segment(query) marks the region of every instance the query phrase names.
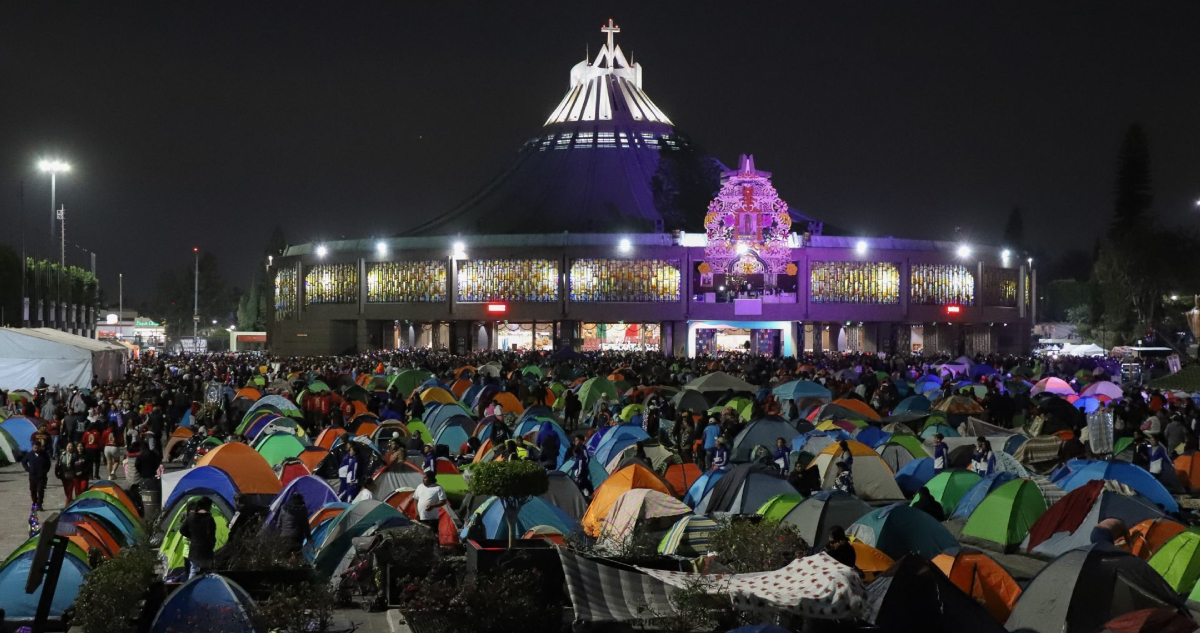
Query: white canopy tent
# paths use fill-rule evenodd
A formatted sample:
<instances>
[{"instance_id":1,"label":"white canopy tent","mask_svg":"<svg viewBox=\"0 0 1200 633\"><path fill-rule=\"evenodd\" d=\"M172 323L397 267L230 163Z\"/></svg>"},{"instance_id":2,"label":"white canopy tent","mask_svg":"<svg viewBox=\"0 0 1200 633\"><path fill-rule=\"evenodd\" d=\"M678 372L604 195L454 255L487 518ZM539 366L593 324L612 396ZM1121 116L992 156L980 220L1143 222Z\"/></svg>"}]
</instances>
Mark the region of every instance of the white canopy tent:
<instances>
[{"instance_id":1,"label":"white canopy tent","mask_svg":"<svg viewBox=\"0 0 1200 633\"><path fill-rule=\"evenodd\" d=\"M94 376L102 383L118 379L124 375L128 350L124 347L47 328L0 328L0 389L34 389L42 377L50 385L90 387Z\"/></svg>"}]
</instances>

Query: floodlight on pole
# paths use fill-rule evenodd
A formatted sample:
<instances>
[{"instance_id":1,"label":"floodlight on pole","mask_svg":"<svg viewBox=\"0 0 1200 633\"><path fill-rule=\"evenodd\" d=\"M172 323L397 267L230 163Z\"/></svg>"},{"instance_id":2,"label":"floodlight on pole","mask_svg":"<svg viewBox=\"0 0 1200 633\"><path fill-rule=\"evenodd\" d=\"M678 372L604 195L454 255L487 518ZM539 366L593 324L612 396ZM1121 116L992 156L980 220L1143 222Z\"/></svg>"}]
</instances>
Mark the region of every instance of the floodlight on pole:
<instances>
[{"instance_id":1,"label":"floodlight on pole","mask_svg":"<svg viewBox=\"0 0 1200 633\"><path fill-rule=\"evenodd\" d=\"M198 288L199 284L198 267L198 247L194 247L193 250L195 258L194 279L194 302L193 329L192 350L197 352L198 348L197 342L198 336L198 324L199 320L198 309Z\"/></svg>"},{"instance_id":2,"label":"floodlight on pole","mask_svg":"<svg viewBox=\"0 0 1200 633\"><path fill-rule=\"evenodd\" d=\"M969 246L964 244L959 246L956 251L958 257L963 258L967 258L971 256L972 250Z\"/></svg>"},{"instance_id":3,"label":"floodlight on pole","mask_svg":"<svg viewBox=\"0 0 1200 633\"><path fill-rule=\"evenodd\" d=\"M630 238L621 238L618 244L618 248L621 253L627 253L631 252L632 248L632 244Z\"/></svg>"},{"instance_id":4,"label":"floodlight on pole","mask_svg":"<svg viewBox=\"0 0 1200 633\"><path fill-rule=\"evenodd\" d=\"M388 251L387 243L381 240L376 243L376 249L377 253L381 256L386 256Z\"/></svg>"},{"instance_id":5,"label":"floodlight on pole","mask_svg":"<svg viewBox=\"0 0 1200 633\"><path fill-rule=\"evenodd\" d=\"M316 249L316 253L317 257L322 258L326 256L328 252L327 247L323 245L318 245Z\"/></svg>"},{"instance_id":6,"label":"floodlight on pole","mask_svg":"<svg viewBox=\"0 0 1200 633\"><path fill-rule=\"evenodd\" d=\"M864 240L858 240L855 246L856 253L859 255L865 255L867 252L869 247L867 242Z\"/></svg>"}]
</instances>

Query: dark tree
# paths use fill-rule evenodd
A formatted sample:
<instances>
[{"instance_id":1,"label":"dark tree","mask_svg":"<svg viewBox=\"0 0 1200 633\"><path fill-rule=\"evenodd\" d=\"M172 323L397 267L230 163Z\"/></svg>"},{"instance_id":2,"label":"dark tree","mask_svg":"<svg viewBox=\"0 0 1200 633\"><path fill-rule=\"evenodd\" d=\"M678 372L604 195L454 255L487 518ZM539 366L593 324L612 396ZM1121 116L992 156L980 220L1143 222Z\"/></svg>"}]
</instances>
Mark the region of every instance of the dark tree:
<instances>
[{"instance_id":1,"label":"dark tree","mask_svg":"<svg viewBox=\"0 0 1200 633\"><path fill-rule=\"evenodd\" d=\"M287 246L287 242L282 229L280 225L275 225L268 239L264 254L276 258L280 257L283 253Z\"/></svg>"},{"instance_id":2,"label":"dark tree","mask_svg":"<svg viewBox=\"0 0 1200 633\"><path fill-rule=\"evenodd\" d=\"M1135 123L1128 128L1119 152L1117 174L1115 189L1115 211L1109 233L1110 239L1121 241L1139 229L1140 223L1144 221L1153 201L1151 189L1150 161L1147 137L1140 125Z\"/></svg>"},{"instance_id":3,"label":"dark tree","mask_svg":"<svg viewBox=\"0 0 1200 633\"><path fill-rule=\"evenodd\" d=\"M1024 252L1025 248L1023 221L1022 213L1020 207L1014 207L1010 212L1005 227L1003 237L1004 245L1018 253Z\"/></svg>"}]
</instances>

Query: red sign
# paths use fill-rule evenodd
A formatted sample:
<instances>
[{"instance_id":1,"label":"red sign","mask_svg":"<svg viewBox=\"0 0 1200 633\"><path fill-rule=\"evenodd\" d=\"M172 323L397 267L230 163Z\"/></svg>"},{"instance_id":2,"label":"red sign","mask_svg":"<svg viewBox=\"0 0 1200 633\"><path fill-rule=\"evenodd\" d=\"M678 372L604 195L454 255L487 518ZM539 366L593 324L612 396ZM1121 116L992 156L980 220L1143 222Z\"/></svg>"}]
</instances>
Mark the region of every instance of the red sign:
<instances>
[{"instance_id":1,"label":"red sign","mask_svg":"<svg viewBox=\"0 0 1200 633\"><path fill-rule=\"evenodd\" d=\"M490 303L486 305L487 312L492 313L505 313L507 310L507 305L500 303Z\"/></svg>"},{"instance_id":2,"label":"red sign","mask_svg":"<svg viewBox=\"0 0 1200 633\"><path fill-rule=\"evenodd\" d=\"M946 308L946 314L960 314L962 309L961 306L955 305L948 305Z\"/></svg>"},{"instance_id":3,"label":"red sign","mask_svg":"<svg viewBox=\"0 0 1200 633\"><path fill-rule=\"evenodd\" d=\"M238 342L260 342L265 343L267 338L265 334L238 334L237 337Z\"/></svg>"}]
</instances>

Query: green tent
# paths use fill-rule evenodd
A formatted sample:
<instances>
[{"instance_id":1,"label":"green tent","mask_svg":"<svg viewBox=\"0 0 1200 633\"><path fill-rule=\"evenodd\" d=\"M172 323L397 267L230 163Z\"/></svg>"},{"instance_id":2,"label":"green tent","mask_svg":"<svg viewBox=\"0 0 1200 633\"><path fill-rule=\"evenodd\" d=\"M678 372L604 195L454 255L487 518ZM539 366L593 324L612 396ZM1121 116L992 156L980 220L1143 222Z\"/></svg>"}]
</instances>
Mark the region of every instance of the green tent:
<instances>
[{"instance_id":1,"label":"green tent","mask_svg":"<svg viewBox=\"0 0 1200 633\"><path fill-rule=\"evenodd\" d=\"M328 385L323 381L319 380L315 380L307 386L307 391L311 393L318 393L331 391Z\"/></svg>"},{"instance_id":2,"label":"green tent","mask_svg":"<svg viewBox=\"0 0 1200 633\"><path fill-rule=\"evenodd\" d=\"M1148 560L1150 566L1160 573L1176 592L1186 594L1193 592L1198 585L1197 581L1200 577L1200 555L1196 555L1200 549L1200 528L1193 527L1172 537Z\"/></svg>"},{"instance_id":3,"label":"green tent","mask_svg":"<svg viewBox=\"0 0 1200 633\"><path fill-rule=\"evenodd\" d=\"M410 435L414 433L418 434L424 444L433 444L433 439L428 428L424 422L417 420L412 420L407 425Z\"/></svg>"},{"instance_id":4,"label":"green tent","mask_svg":"<svg viewBox=\"0 0 1200 633\"><path fill-rule=\"evenodd\" d=\"M19 446L15 439L5 429L0 429L0 462L13 463L19 463L20 459L20 451Z\"/></svg>"},{"instance_id":5,"label":"green tent","mask_svg":"<svg viewBox=\"0 0 1200 633\"><path fill-rule=\"evenodd\" d=\"M25 552L36 550L38 540L39 536L33 536L12 552L9 555L0 566L2 568ZM68 541L67 548L67 554L72 555L85 564L88 564L88 554L78 545L72 541Z\"/></svg>"},{"instance_id":6,"label":"green tent","mask_svg":"<svg viewBox=\"0 0 1200 633\"><path fill-rule=\"evenodd\" d=\"M1013 551L1026 537L1030 527L1047 509L1044 498L1036 483L1026 479L1016 479L998 487L990 492L970 515L962 532L962 536L1001 546L1007 551Z\"/></svg>"},{"instance_id":7,"label":"green tent","mask_svg":"<svg viewBox=\"0 0 1200 633\"><path fill-rule=\"evenodd\" d=\"M804 497L798 494L785 493L773 497L764 503L755 513L762 516L764 520L779 522L796 506L804 500Z\"/></svg>"},{"instance_id":8,"label":"green tent","mask_svg":"<svg viewBox=\"0 0 1200 633\"><path fill-rule=\"evenodd\" d=\"M579 400L583 411L590 411L594 404L600 400L601 394L607 394L609 404L616 404L619 400L619 395L616 386L606 378L602 377L594 377L581 384L578 393Z\"/></svg>"},{"instance_id":9,"label":"green tent","mask_svg":"<svg viewBox=\"0 0 1200 633\"><path fill-rule=\"evenodd\" d=\"M893 444L901 446L907 450L916 460L930 456L926 450L920 438L914 435L900 434L894 434L887 442L887 444Z\"/></svg>"},{"instance_id":10,"label":"green tent","mask_svg":"<svg viewBox=\"0 0 1200 633\"><path fill-rule=\"evenodd\" d=\"M1114 444L1112 454L1117 455L1121 453L1133 443L1133 437L1123 437L1116 440Z\"/></svg>"},{"instance_id":11,"label":"green tent","mask_svg":"<svg viewBox=\"0 0 1200 633\"><path fill-rule=\"evenodd\" d=\"M294 435L284 432L279 432L260 438L254 443L254 448L267 462L273 468L288 458L297 457L306 450L305 444Z\"/></svg>"},{"instance_id":12,"label":"green tent","mask_svg":"<svg viewBox=\"0 0 1200 633\"><path fill-rule=\"evenodd\" d=\"M388 385L388 390L393 390L401 397L407 399L417 387L434 376L428 371L413 369L408 369L397 374L389 378Z\"/></svg>"},{"instance_id":13,"label":"green tent","mask_svg":"<svg viewBox=\"0 0 1200 633\"><path fill-rule=\"evenodd\" d=\"M437 482L444 490L453 507L457 507L467 494L468 486L463 475L455 473L442 473L435 476Z\"/></svg>"},{"instance_id":14,"label":"green tent","mask_svg":"<svg viewBox=\"0 0 1200 633\"><path fill-rule=\"evenodd\" d=\"M128 520L131 524L137 526L141 525L141 518L129 508L116 496L102 490L89 489L76 496L74 500L88 499L92 498L99 499L111 505L121 512Z\"/></svg>"},{"instance_id":15,"label":"green tent","mask_svg":"<svg viewBox=\"0 0 1200 633\"><path fill-rule=\"evenodd\" d=\"M743 420L750 421L753 407L753 402L751 399L742 397L732 399L725 404L710 408L708 413L713 414L718 414L726 408L733 408Z\"/></svg>"},{"instance_id":16,"label":"green tent","mask_svg":"<svg viewBox=\"0 0 1200 633\"><path fill-rule=\"evenodd\" d=\"M630 421L634 415L642 414L645 409L644 405L638 404L631 404L624 407L619 415L623 421Z\"/></svg>"},{"instance_id":17,"label":"green tent","mask_svg":"<svg viewBox=\"0 0 1200 633\"><path fill-rule=\"evenodd\" d=\"M971 487L981 480L980 476L971 471L959 470L949 470L938 474L925 485L943 508L946 517L950 517L961 499ZM915 505L922 495L918 492L911 505Z\"/></svg>"},{"instance_id":18,"label":"green tent","mask_svg":"<svg viewBox=\"0 0 1200 633\"><path fill-rule=\"evenodd\" d=\"M556 398L564 392L566 388L561 382L556 382L549 384L549 389L555 394Z\"/></svg>"},{"instance_id":19,"label":"green tent","mask_svg":"<svg viewBox=\"0 0 1200 633\"><path fill-rule=\"evenodd\" d=\"M187 513L187 507L201 496L190 496L185 502L177 504L176 509L164 533L163 540L159 550L160 556L166 561L166 570L174 570L184 567L189 550L189 540L183 537L179 532ZM228 519L218 505L214 504L210 510L216 526L216 549L222 548L228 540Z\"/></svg>"},{"instance_id":20,"label":"green tent","mask_svg":"<svg viewBox=\"0 0 1200 633\"><path fill-rule=\"evenodd\" d=\"M540 377L544 377L545 373L541 368L535 365L530 365L525 367L520 371L524 375L528 375L532 374Z\"/></svg>"}]
</instances>

